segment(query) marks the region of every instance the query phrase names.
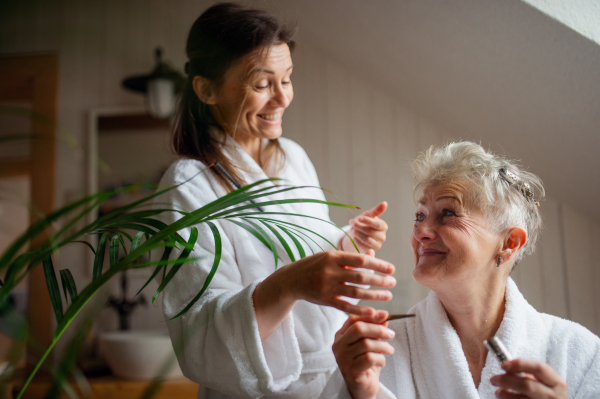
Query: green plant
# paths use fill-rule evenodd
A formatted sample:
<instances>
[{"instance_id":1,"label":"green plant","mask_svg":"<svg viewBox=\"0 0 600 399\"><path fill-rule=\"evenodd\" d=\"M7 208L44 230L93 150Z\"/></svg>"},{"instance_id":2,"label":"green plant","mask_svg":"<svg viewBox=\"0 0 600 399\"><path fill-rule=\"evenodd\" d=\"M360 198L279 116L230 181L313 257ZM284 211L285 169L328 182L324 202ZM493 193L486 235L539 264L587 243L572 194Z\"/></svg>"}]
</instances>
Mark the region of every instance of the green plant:
<instances>
[{"instance_id":1,"label":"green plant","mask_svg":"<svg viewBox=\"0 0 600 399\"><path fill-rule=\"evenodd\" d=\"M312 235L327 241L325 237L300 225L277 219L277 215L291 215L322 220L311 216L278 212L257 212L256 208L279 204L310 202L352 208L357 207L312 199L266 200L264 197L298 189L299 187L273 184L280 179L271 178L238 189L192 212L185 212L168 208L146 209L152 199L179 186L165 189L117 209L80 228L75 227L112 196L133 187L94 194L62 207L37 222L18 238L0 257L0 272L6 271L4 283L0 281L0 307L5 304L12 289L36 267L42 263L57 325L51 344L45 350L22 387L17 397L21 397L34 376L71 323L100 288L119 272L133 268L155 268L144 287L157 276L161 276L162 280L152 299L153 302L185 263L198 258L191 255L198 236L197 224L205 223L210 227L215 243L213 266L201 289L185 308L173 318L177 318L189 310L207 289L219 266L222 252L221 234L214 221L219 220L233 223L249 232L272 251L276 268L279 258L275 242L279 242L292 261L296 260L293 247L301 258L306 256L302 241L312 250L311 242L318 246ZM65 302L68 306L64 310L59 286L52 260L52 254L70 243L84 243L95 254L91 282L79 291L69 269L60 269L60 276ZM42 247L21 253L32 239L42 233L46 233L49 238ZM169 225L155 218L165 212L179 212L183 217ZM161 260L140 262L140 256L162 248ZM177 232L188 228L192 229L189 238L185 241ZM83 238L98 235L98 243L95 248ZM103 270L105 250L108 245L109 265L108 270ZM181 249L180 255L175 259L169 258L174 248ZM66 379L66 371L61 369L59 375L62 380ZM53 228L58 221L64 221L60 228ZM129 251L124 243L130 241ZM124 256L120 257L121 248Z\"/></svg>"}]
</instances>

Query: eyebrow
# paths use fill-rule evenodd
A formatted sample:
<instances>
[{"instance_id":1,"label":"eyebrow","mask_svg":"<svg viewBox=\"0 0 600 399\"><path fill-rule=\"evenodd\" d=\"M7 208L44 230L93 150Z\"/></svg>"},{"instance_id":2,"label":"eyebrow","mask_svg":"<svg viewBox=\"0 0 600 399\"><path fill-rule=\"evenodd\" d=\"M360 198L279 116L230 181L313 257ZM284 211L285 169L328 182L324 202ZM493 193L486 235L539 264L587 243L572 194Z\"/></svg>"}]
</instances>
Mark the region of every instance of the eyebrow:
<instances>
[{"instance_id":1,"label":"eyebrow","mask_svg":"<svg viewBox=\"0 0 600 399\"><path fill-rule=\"evenodd\" d=\"M451 196L444 196L436 199L435 202L437 202L441 200L447 199L451 199L457 201L455 202L461 203L461 202L457 197Z\"/></svg>"},{"instance_id":2,"label":"eyebrow","mask_svg":"<svg viewBox=\"0 0 600 399\"><path fill-rule=\"evenodd\" d=\"M271 70L260 68L256 68L251 71L251 74L253 74L257 72L261 72L275 75L275 72ZM292 65L286 69L286 72L290 70L295 66L293 65Z\"/></svg>"},{"instance_id":3,"label":"eyebrow","mask_svg":"<svg viewBox=\"0 0 600 399\"><path fill-rule=\"evenodd\" d=\"M457 197L451 196L445 196L437 198L434 202L438 202L438 201L446 199L450 199L454 200L459 203L461 203L461 202ZM419 200L418 203L419 204L425 205L426 203L423 201Z\"/></svg>"}]
</instances>

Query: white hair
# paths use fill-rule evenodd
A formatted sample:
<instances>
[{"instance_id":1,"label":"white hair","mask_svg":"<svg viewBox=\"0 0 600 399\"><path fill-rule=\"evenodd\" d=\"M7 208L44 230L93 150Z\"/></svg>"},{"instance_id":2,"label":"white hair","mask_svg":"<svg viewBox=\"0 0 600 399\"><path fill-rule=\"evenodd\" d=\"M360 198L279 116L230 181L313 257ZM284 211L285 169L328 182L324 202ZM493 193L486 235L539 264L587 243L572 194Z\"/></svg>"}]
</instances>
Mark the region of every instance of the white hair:
<instances>
[{"instance_id":1,"label":"white hair","mask_svg":"<svg viewBox=\"0 0 600 399\"><path fill-rule=\"evenodd\" d=\"M524 170L512 161L487 151L478 144L471 142L454 142L438 148L433 146L419 155L412 165L415 178L415 195L417 195L427 186L447 183L456 180L469 182L469 191L464 193L468 208L482 210L490 227L498 233L503 232L512 227L522 227L527 233L528 239L515 261L514 266L527 254L533 253L542 225L542 221L538 201L542 200L545 194L541 179L535 175Z\"/></svg>"}]
</instances>

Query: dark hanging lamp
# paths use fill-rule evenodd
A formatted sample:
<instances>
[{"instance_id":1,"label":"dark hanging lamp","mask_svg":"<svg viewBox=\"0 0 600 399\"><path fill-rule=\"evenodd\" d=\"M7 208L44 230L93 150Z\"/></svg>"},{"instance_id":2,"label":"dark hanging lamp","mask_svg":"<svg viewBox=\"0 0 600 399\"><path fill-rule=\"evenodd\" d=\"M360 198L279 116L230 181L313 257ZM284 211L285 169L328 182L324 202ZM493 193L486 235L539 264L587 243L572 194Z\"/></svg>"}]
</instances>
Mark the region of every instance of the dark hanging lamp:
<instances>
[{"instance_id":1,"label":"dark hanging lamp","mask_svg":"<svg viewBox=\"0 0 600 399\"><path fill-rule=\"evenodd\" d=\"M122 84L124 88L145 94L147 112L153 117L160 119L166 119L172 115L175 107L178 95L181 91L184 81L184 76L175 70L162 60L162 49L158 46L155 51L156 64L152 72L146 75L140 75L129 77L123 80Z\"/></svg>"}]
</instances>

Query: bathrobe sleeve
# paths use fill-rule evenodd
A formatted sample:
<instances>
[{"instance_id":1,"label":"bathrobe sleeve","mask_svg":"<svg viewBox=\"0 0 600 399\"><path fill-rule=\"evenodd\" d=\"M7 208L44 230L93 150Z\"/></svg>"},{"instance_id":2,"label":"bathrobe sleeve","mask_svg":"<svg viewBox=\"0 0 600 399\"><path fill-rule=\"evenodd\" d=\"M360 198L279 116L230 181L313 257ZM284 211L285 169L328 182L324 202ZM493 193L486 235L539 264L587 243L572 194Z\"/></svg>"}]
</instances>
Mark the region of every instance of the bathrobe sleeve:
<instances>
[{"instance_id":1,"label":"bathrobe sleeve","mask_svg":"<svg viewBox=\"0 0 600 399\"><path fill-rule=\"evenodd\" d=\"M235 397L254 398L283 390L293 381L298 380L302 367L302 359L294 329L293 314L289 315L271 336L262 344L260 338L252 298L255 287L269 272L259 272L265 269L248 264L256 260L239 258L244 251L237 252L231 236L225 232L232 227L215 221L221 233L223 249L220 266L208 289L198 302L184 315L167 323L180 366L185 376L203 386ZM214 255L213 235L206 224L196 225L199 231L198 241L191 256L200 259L184 264L164 291L163 308L166 317L171 318L186 306L197 294L203 285L212 266ZM211 186L206 173L197 174L201 169L198 161L180 161L170 168L163 179L163 185L177 184L196 175L192 180L158 198L154 204L166 204L174 209L188 211L197 209L218 198ZM172 211L162 219L165 223L171 223L182 216ZM184 229L179 232L185 240L189 237L190 230ZM179 256L175 249L171 257Z\"/></svg>"}]
</instances>

